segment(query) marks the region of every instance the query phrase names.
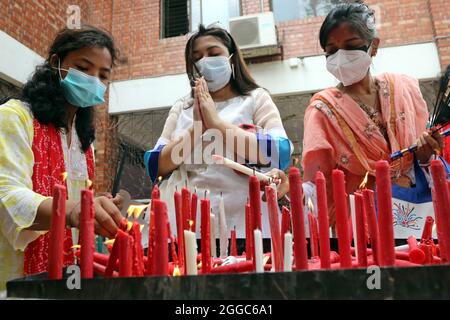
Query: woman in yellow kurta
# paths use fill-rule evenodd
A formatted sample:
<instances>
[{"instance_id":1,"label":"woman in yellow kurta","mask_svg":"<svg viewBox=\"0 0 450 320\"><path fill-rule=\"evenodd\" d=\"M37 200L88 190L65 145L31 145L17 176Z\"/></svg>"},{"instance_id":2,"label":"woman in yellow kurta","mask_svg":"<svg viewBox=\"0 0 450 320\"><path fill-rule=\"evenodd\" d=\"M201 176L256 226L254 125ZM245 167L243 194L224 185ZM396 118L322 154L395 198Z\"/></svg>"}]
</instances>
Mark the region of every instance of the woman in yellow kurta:
<instances>
[{"instance_id":1,"label":"woman in yellow kurta","mask_svg":"<svg viewBox=\"0 0 450 320\"><path fill-rule=\"evenodd\" d=\"M55 183L62 183L60 176L63 171L67 172L68 176L66 183L68 189L67 214L67 227L78 227L80 207L79 200L79 192L85 185L86 180L93 175L93 159L92 144L95 132L92 106L104 102L104 94L116 53L112 38L105 31L92 27L84 27L78 30L65 29L58 34L50 48L47 60L37 68L33 76L25 85L18 99L7 99L6 103L0 105L0 291L4 290L6 281L31 273L47 271L47 250L49 238L46 233L50 226L52 210L51 190ZM121 218L120 212L116 205L120 205L120 198L110 199L104 197L94 199L96 220L95 224L96 232L104 236L114 236ZM66 229L65 247L65 265L71 264L70 247L72 242L70 229Z\"/></svg>"}]
</instances>

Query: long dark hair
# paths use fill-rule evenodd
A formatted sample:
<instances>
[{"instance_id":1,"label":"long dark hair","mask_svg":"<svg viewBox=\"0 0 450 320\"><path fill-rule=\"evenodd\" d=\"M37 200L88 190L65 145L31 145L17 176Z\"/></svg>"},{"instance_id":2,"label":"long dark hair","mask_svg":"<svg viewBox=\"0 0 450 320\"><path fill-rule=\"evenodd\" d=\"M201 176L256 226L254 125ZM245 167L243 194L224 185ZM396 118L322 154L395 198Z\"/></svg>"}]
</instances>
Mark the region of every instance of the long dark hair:
<instances>
[{"instance_id":1,"label":"long dark hair","mask_svg":"<svg viewBox=\"0 0 450 320\"><path fill-rule=\"evenodd\" d=\"M320 29L319 39L321 47L325 50L329 34L333 29L337 27L342 23L346 22L350 24L353 30L362 38L370 42L377 36L374 11L365 4L361 2L357 2L353 3L344 3L336 5L329 13L326 17Z\"/></svg>"},{"instance_id":2,"label":"long dark hair","mask_svg":"<svg viewBox=\"0 0 450 320\"><path fill-rule=\"evenodd\" d=\"M66 111L65 105L66 103L60 84L59 71L52 66L50 60L53 55L57 55L62 62L70 52L87 47L94 46L108 49L111 55L113 64L117 61L118 55L112 36L105 31L89 25L85 25L80 29L70 29L66 28L60 31L56 36L49 50L47 58L42 65L37 66L32 78L25 84L19 96L19 99L29 104L34 117L42 124L52 124L57 128L67 128ZM76 131L80 141L82 151L85 152L95 139L94 108L78 108L76 115L75 125Z\"/></svg>"},{"instance_id":3,"label":"long dark hair","mask_svg":"<svg viewBox=\"0 0 450 320\"><path fill-rule=\"evenodd\" d=\"M194 73L194 67L195 61L193 55L194 45L196 40L201 37L208 36L212 36L220 40L227 48L230 54L233 54L230 60L234 68L234 76L230 81L233 90L241 95L247 95L253 90L259 88L252 76L251 76L240 50L232 36L224 29L217 27L206 28L200 23L199 29L195 34L191 36L187 42L185 49L186 74L191 78ZM193 90L191 93L193 97Z\"/></svg>"}]
</instances>

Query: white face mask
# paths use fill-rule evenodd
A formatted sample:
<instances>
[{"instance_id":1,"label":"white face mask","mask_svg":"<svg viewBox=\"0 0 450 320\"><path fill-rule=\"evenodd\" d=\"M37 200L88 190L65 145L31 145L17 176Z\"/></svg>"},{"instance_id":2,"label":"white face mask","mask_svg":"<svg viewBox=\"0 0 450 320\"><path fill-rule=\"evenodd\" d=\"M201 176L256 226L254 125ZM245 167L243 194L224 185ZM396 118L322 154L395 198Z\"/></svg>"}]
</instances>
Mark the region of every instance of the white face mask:
<instances>
[{"instance_id":1,"label":"white face mask","mask_svg":"<svg viewBox=\"0 0 450 320\"><path fill-rule=\"evenodd\" d=\"M233 54L228 57L223 56L205 57L196 62L196 66L204 77L207 82L208 88L210 92L215 92L221 89L227 85L230 80L232 73L231 64L230 66L229 60L233 55Z\"/></svg>"},{"instance_id":2,"label":"white face mask","mask_svg":"<svg viewBox=\"0 0 450 320\"><path fill-rule=\"evenodd\" d=\"M345 86L349 86L362 80L366 76L372 62L372 59L369 53L371 50L371 46L365 51L360 49L352 50L347 50L341 49L327 58L326 66L328 71L336 77Z\"/></svg>"}]
</instances>

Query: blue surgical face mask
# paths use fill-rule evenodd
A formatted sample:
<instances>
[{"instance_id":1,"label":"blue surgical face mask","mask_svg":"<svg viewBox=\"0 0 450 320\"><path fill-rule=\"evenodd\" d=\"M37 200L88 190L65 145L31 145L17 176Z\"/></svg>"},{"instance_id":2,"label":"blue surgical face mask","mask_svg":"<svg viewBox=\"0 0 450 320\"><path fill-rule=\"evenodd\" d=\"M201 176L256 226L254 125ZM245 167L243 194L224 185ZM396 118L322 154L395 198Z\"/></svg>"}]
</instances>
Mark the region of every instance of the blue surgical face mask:
<instances>
[{"instance_id":1,"label":"blue surgical face mask","mask_svg":"<svg viewBox=\"0 0 450 320\"><path fill-rule=\"evenodd\" d=\"M84 108L101 104L105 102L104 97L106 87L99 79L99 78L88 75L76 69L70 68L68 70L60 68L60 60L58 63L58 67L60 78L60 83L63 90L64 96L69 103L75 106ZM67 75L62 80L61 70L67 71Z\"/></svg>"}]
</instances>

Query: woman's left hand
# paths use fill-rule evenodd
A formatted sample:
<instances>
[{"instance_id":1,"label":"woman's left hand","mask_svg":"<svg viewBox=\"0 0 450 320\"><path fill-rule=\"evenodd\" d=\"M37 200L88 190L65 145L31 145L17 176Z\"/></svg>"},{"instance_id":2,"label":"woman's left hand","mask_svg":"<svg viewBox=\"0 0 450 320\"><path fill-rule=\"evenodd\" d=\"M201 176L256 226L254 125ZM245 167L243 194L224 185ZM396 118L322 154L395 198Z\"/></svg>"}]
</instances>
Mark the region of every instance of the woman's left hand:
<instances>
[{"instance_id":1,"label":"woman's left hand","mask_svg":"<svg viewBox=\"0 0 450 320\"><path fill-rule=\"evenodd\" d=\"M443 147L443 139L439 132L437 132L432 135L429 134L429 132L423 132L419 138L417 142L418 147L415 153L418 161L423 164L428 162L432 155L441 151Z\"/></svg>"},{"instance_id":2,"label":"woman's left hand","mask_svg":"<svg viewBox=\"0 0 450 320\"><path fill-rule=\"evenodd\" d=\"M205 79L202 77L196 81L194 92L195 98L197 98L203 120L203 123L206 129L214 128L219 129L222 123L222 121L218 115L216 108L215 103L210 94Z\"/></svg>"}]
</instances>

